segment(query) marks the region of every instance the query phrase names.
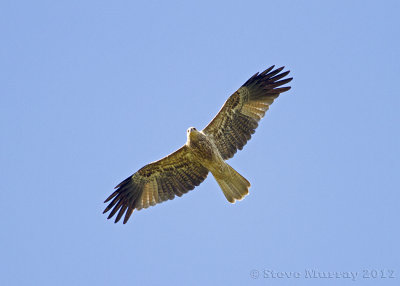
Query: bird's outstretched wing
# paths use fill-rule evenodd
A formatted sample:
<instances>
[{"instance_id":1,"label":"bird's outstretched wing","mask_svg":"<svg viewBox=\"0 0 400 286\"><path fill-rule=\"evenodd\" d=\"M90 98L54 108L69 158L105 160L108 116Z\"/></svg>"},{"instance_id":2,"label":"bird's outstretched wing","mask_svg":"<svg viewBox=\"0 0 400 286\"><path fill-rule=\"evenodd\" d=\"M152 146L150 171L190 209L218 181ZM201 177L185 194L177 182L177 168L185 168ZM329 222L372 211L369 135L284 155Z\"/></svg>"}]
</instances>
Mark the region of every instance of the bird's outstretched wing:
<instances>
[{"instance_id":1,"label":"bird's outstretched wing","mask_svg":"<svg viewBox=\"0 0 400 286\"><path fill-rule=\"evenodd\" d=\"M180 149L158 161L149 164L145 166L116 186L116 191L107 198L105 202L112 200L103 213L105 213L112 209L111 213L109 214L108 219L112 217L119 211L115 221L118 222L125 213L124 224L127 222L132 213L135 209L140 210L164 201L174 199L175 196L181 196L194 188L204 181L208 174L208 170L199 163L193 156L188 147L185 145Z\"/></svg>"},{"instance_id":2,"label":"bird's outstretched wing","mask_svg":"<svg viewBox=\"0 0 400 286\"><path fill-rule=\"evenodd\" d=\"M254 133L258 123L275 99L281 93L290 89L290 87L278 87L291 81L291 78L280 80L289 74L289 71L281 73L284 67L273 70L274 65L260 74L256 73L233 94L228 99L224 104L219 112L209 124L204 128L203 132L212 138L224 160L231 158L236 153L239 148L240 151Z\"/></svg>"}]
</instances>

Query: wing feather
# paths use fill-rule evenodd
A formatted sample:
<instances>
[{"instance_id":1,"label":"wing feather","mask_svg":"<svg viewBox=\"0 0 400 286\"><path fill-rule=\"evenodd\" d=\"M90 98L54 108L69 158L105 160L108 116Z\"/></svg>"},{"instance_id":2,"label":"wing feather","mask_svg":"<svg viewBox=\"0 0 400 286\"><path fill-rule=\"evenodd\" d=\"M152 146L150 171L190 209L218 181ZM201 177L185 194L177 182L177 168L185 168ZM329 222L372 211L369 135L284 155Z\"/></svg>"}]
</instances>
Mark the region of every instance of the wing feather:
<instances>
[{"instance_id":1,"label":"wing feather","mask_svg":"<svg viewBox=\"0 0 400 286\"><path fill-rule=\"evenodd\" d=\"M109 196L105 202L112 200L106 208L103 213L105 213L111 210L108 219L112 217L118 212L115 222L117 222L125 215L123 223L126 223L135 209L139 210L162 202L168 200L172 200L177 196L181 196L194 188L204 181L208 174L208 170L197 161L190 151L190 149L185 145L180 149L158 161L148 164L126 179L116 186L116 191Z\"/></svg>"},{"instance_id":2,"label":"wing feather","mask_svg":"<svg viewBox=\"0 0 400 286\"><path fill-rule=\"evenodd\" d=\"M274 66L272 66L261 73L257 73L248 80L235 93L230 96L214 119L204 128L203 132L212 138L224 160L231 158L239 150L241 150L254 133L258 123L265 114L269 107L280 94L290 89L290 87L279 87L290 82L293 78L281 79L288 75L290 71L282 72L284 67L278 68L274 70Z\"/></svg>"}]
</instances>

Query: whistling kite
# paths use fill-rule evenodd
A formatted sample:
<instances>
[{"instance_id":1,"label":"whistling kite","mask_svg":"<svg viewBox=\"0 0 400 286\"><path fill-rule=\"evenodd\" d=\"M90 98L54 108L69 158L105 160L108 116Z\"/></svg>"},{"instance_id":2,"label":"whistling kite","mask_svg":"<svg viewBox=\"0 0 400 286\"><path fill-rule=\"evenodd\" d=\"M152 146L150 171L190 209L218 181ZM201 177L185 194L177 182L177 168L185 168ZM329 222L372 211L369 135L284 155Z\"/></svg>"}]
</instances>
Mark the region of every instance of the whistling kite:
<instances>
[{"instance_id":1,"label":"whistling kite","mask_svg":"<svg viewBox=\"0 0 400 286\"><path fill-rule=\"evenodd\" d=\"M230 96L214 119L201 131L197 131L193 126L187 130L187 141L185 145L173 153L157 161L145 166L116 186L116 191L107 198L105 202L112 200L103 213L113 209L107 219L112 218L119 209L115 222L118 222L125 213L124 224L126 223L135 209L140 210L164 201L174 199L175 195L179 197L198 186L207 177L209 170L221 188L227 200L231 203L242 199L247 195L250 184L246 179L225 162L235 154L237 149L241 150L254 133L258 123L275 99L283 92L288 91L290 87L278 87L290 82L292 78L280 80L289 74L289 70L282 73L283 67L273 70L274 65L260 74L258 72L243 84L234 94Z\"/></svg>"}]
</instances>

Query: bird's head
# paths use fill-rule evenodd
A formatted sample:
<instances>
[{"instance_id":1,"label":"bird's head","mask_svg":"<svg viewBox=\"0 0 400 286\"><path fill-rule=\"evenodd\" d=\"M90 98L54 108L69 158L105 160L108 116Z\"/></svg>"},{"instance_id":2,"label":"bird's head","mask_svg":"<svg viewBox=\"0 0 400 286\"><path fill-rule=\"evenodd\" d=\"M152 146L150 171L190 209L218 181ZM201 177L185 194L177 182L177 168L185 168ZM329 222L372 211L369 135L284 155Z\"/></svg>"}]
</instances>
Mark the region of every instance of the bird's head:
<instances>
[{"instance_id":1,"label":"bird's head","mask_svg":"<svg viewBox=\"0 0 400 286\"><path fill-rule=\"evenodd\" d=\"M197 131L196 128L192 127L189 127L187 130L188 135L191 131L192 132Z\"/></svg>"},{"instance_id":2,"label":"bird's head","mask_svg":"<svg viewBox=\"0 0 400 286\"><path fill-rule=\"evenodd\" d=\"M196 128L192 127L189 127L187 130L187 136L188 140L189 140L191 136L192 136L198 132Z\"/></svg>"}]
</instances>

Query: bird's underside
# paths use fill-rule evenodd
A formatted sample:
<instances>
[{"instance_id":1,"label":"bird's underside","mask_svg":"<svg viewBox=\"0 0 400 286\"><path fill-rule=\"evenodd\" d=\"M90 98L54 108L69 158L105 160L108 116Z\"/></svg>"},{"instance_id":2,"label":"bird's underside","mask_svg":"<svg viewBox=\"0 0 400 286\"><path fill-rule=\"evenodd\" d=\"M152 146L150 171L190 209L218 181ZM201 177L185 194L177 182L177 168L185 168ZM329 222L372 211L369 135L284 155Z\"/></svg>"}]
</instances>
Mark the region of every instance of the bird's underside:
<instances>
[{"instance_id":1,"label":"bird's underside","mask_svg":"<svg viewBox=\"0 0 400 286\"><path fill-rule=\"evenodd\" d=\"M143 209L184 194L198 186L207 176L211 172L221 188L228 201L232 203L241 199L248 194L249 182L225 162L244 146L254 133L260 120L280 93L287 91L291 87L279 87L293 80L292 78L282 79L288 75L290 71L282 72L283 67L276 69L272 66L263 72L254 75L234 93L226 101L219 112L214 118L201 132L192 127L187 130L187 143L176 151L162 159L145 166L116 186L116 191L109 196L105 202L111 201L103 213L110 211L108 218L113 217L118 212L115 222L119 221L125 213L124 224L128 221L133 211Z\"/></svg>"}]
</instances>

